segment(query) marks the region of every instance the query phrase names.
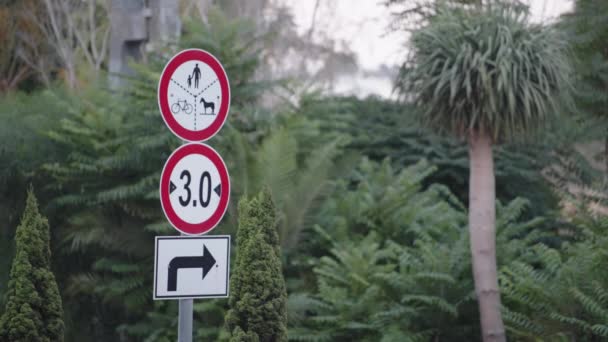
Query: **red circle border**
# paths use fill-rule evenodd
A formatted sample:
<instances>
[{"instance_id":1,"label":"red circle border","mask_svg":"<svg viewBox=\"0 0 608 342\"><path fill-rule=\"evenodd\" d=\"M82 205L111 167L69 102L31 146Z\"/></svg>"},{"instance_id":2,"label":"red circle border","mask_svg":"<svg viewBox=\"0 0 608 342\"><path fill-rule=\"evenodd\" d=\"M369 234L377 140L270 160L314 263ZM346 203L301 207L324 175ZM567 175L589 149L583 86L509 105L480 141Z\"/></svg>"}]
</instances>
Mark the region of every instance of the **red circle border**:
<instances>
[{"instance_id":1,"label":"red circle border","mask_svg":"<svg viewBox=\"0 0 608 342\"><path fill-rule=\"evenodd\" d=\"M218 59L206 51L198 49L188 49L180 52L172 57L165 67L160 77L157 94L159 109L164 121L173 134L184 140L194 142L207 140L214 136L222 127L226 120L229 110L231 93L227 74ZM177 122L171 113L168 98L168 88L171 77L177 68L184 63L192 60L196 60L206 64L217 74L222 96L217 116L214 121L207 128L198 131L190 130L184 127Z\"/></svg>"},{"instance_id":2,"label":"red circle border","mask_svg":"<svg viewBox=\"0 0 608 342\"><path fill-rule=\"evenodd\" d=\"M222 158L214 149L207 145L200 143L189 143L177 148L169 157L166 162L161 175L160 190L161 205L166 217L172 226L180 232L189 235L198 235L207 233L216 227L223 217L227 210L230 194L230 182L227 168ZM199 154L208 158L216 167L219 173L222 186L220 198L218 206L215 212L205 221L195 224L189 223L181 219L172 207L169 197L169 188L170 176L178 162L185 157L192 154Z\"/></svg>"}]
</instances>

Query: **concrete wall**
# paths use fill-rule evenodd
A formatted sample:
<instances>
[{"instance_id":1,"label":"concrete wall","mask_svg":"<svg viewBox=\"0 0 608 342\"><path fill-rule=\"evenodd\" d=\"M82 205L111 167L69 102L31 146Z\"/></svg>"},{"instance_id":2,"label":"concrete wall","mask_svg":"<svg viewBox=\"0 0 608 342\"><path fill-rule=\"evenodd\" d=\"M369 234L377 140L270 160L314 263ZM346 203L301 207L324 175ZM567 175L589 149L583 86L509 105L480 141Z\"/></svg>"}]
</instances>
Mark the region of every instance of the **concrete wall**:
<instances>
[{"instance_id":1,"label":"concrete wall","mask_svg":"<svg viewBox=\"0 0 608 342\"><path fill-rule=\"evenodd\" d=\"M118 87L122 83L120 75L130 75L131 71L128 65L129 60L141 60L147 52L151 51L177 41L181 30L181 22L179 16L179 2L175 0L112 0L110 10L111 30L109 60L109 70L111 74L110 82L112 87Z\"/></svg>"}]
</instances>

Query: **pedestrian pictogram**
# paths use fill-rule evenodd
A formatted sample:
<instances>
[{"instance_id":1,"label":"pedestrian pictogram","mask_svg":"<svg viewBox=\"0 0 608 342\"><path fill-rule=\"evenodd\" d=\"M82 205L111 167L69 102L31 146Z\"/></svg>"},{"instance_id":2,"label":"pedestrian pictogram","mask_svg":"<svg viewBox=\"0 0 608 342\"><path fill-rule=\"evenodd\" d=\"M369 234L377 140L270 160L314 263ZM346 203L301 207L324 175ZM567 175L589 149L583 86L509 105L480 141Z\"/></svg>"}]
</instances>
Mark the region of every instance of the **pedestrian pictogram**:
<instances>
[{"instance_id":1,"label":"pedestrian pictogram","mask_svg":"<svg viewBox=\"0 0 608 342\"><path fill-rule=\"evenodd\" d=\"M218 153L209 146L199 143L191 143L179 147L168 159L161 174L160 190L161 204L166 216L171 224L179 231L186 234L203 234L214 228L220 221L228 206L230 191L230 183L227 169L224 162Z\"/></svg>"},{"instance_id":2,"label":"pedestrian pictogram","mask_svg":"<svg viewBox=\"0 0 608 342\"><path fill-rule=\"evenodd\" d=\"M171 131L183 140L194 141L204 141L210 138L219 131L226 120L230 104L230 90L227 76L222 66L217 59L206 51L195 49L189 49L181 52L174 56L165 67L161 76L158 89L158 102L163 119Z\"/></svg>"},{"instance_id":3,"label":"pedestrian pictogram","mask_svg":"<svg viewBox=\"0 0 608 342\"><path fill-rule=\"evenodd\" d=\"M227 297L229 285L230 247L230 236L226 235L194 237L156 236L155 243L154 299L212 298L217 297Z\"/></svg>"}]
</instances>

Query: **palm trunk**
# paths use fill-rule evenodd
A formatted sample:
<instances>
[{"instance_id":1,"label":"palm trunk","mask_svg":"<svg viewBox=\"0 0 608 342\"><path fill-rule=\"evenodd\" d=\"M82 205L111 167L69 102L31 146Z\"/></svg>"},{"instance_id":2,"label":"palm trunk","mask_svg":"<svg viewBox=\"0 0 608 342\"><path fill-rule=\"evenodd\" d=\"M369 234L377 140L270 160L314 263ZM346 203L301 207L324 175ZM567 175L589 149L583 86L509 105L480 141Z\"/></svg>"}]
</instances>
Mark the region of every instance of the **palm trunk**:
<instances>
[{"instance_id":1,"label":"palm trunk","mask_svg":"<svg viewBox=\"0 0 608 342\"><path fill-rule=\"evenodd\" d=\"M495 181L492 150L492 142L489 136L482 134L472 134L469 140L470 172L469 203L469 218L470 240L475 288L479 305L482 336L484 342L506 342L504 327L500 311L501 307L497 276L495 237Z\"/></svg>"}]
</instances>

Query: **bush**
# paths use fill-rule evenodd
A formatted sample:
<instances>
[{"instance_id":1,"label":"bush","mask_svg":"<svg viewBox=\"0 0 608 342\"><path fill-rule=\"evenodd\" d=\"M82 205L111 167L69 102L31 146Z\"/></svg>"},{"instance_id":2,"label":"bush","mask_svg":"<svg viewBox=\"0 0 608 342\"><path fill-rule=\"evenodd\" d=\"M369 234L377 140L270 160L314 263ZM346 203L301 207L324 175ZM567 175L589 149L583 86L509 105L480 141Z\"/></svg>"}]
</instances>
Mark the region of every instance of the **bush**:
<instances>
[{"instance_id":1,"label":"bush","mask_svg":"<svg viewBox=\"0 0 608 342\"><path fill-rule=\"evenodd\" d=\"M231 340L236 342L253 341L270 342L287 340L286 324L287 320L285 304L287 297L280 259L279 240L276 228L275 208L268 191L263 191L256 197L250 200L242 199L239 206L239 228L237 238L237 256L234 270L231 279L230 308L226 317L226 324L231 334Z\"/></svg>"},{"instance_id":2,"label":"bush","mask_svg":"<svg viewBox=\"0 0 608 342\"><path fill-rule=\"evenodd\" d=\"M21 223L17 228L16 237L16 253L11 269L7 295L7 302L6 309L0 320L0 341L27 341L54 342L63 341L64 328L62 304L57 284L50 268L50 242L48 221L39 214L37 201L31 189L28 193L26 206Z\"/></svg>"}]
</instances>

